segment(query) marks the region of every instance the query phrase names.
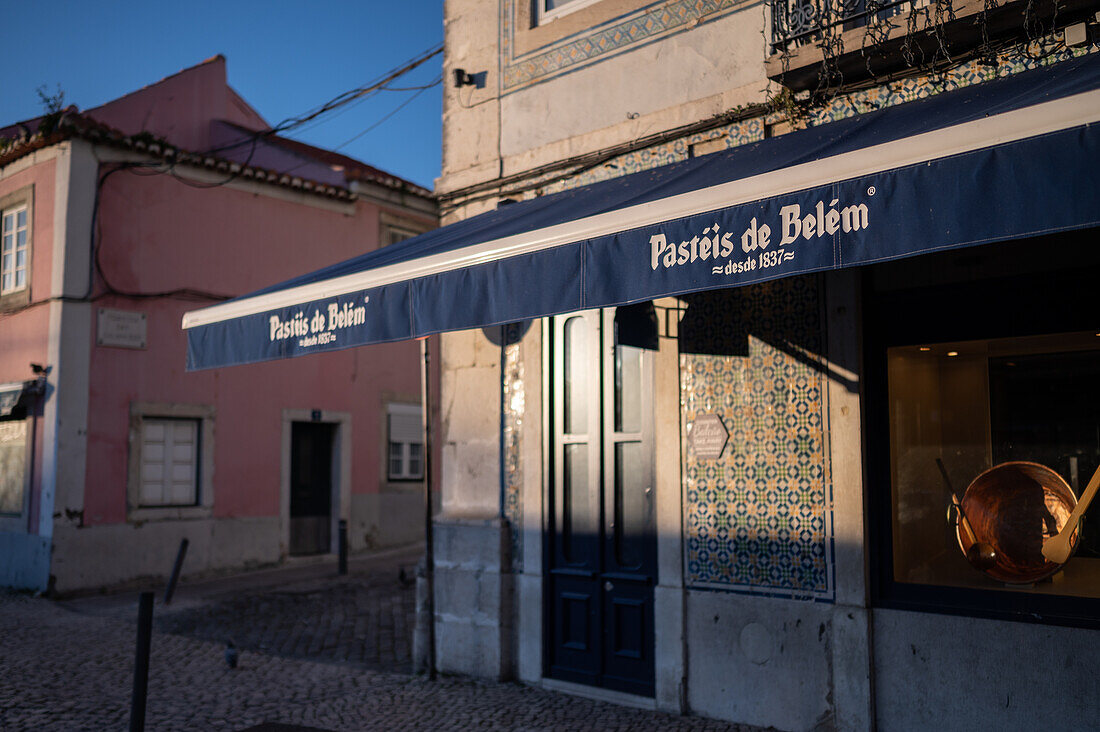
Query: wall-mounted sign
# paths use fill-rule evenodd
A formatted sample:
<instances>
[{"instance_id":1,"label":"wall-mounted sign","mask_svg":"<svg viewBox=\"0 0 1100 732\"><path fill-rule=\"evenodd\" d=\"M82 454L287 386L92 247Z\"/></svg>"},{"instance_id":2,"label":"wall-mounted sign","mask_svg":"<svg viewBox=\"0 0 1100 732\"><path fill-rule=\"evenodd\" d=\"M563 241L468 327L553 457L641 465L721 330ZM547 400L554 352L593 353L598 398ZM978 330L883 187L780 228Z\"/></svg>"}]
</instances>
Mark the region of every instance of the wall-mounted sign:
<instances>
[{"instance_id":1,"label":"wall-mounted sign","mask_svg":"<svg viewBox=\"0 0 1100 732\"><path fill-rule=\"evenodd\" d=\"M114 309L100 308L98 312L97 327L97 345L104 346L137 349L145 349L147 344L147 315L142 312L127 311Z\"/></svg>"},{"instance_id":2,"label":"wall-mounted sign","mask_svg":"<svg viewBox=\"0 0 1100 732\"><path fill-rule=\"evenodd\" d=\"M718 414L704 414L697 417L688 429L689 442L696 457L700 459L716 460L720 458L728 439L728 432Z\"/></svg>"}]
</instances>

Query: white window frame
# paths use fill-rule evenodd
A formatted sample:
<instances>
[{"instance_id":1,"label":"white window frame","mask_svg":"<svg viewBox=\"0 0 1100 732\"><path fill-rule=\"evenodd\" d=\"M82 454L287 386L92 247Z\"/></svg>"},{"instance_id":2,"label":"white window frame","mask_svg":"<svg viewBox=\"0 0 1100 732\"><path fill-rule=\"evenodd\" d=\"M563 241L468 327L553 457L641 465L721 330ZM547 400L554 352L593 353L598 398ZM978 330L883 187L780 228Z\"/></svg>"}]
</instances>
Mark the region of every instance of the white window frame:
<instances>
[{"instance_id":1,"label":"white window frame","mask_svg":"<svg viewBox=\"0 0 1100 732\"><path fill-rule=\"evenodd\" d=\"M542 25L563 16L594 4L600 0L568 0L564 5L550 10L546 10L546 6L547 0L537 0L536 4L537 10L537 25Z\"/></svg>"},{"instance_id":2,"label":"white window frame","mask_svg":"<svg viewBox=\"0 0 1100 732\"><path fill-rule=\"evenodd\" d=\"M0 295L11 294L26 289L29 285L29 207L26 203L0 211ZM19 213L22 213L23 225L19 224ZM20 274L24 276L21 284L18 279ZM19 234L23 235L21 245L19 239ZM22 264L18 261L22 253Z\"/></svg>"},{"instance_id":3,"label":"white window frame","mask_svg":"<svg viewBox=\"0 0 1100 732\"><path fill-rule=\"evenodd\" d=\"M133 521L203 518L211 516L214 498L214 407L205 405L197 405L135 402L131 404L129 444L130 448L128 479L128 517ZM152 422L167 422L189 420L196 425L194 476L195 501L184 505L174 504L150 504L144 502L143 479L145 440L145 426Z\"/></svg>"},{"instance_id":4,"label":"white window frame","mask_svg":"<svg viewBox=\"0 0 1100 732\"><path fill-rule=\"evenodd\" d=\"M421 481L424 476L424 451L422 425L422 410L419 404L398 404L392 403L387 405L386 447L384 456L387 479L391 481ZM418 470L413 470L412 455L414 446L419 448ZM410 439L410 425L413 419L418 426L416 430L418 437L417 441ZM393 461L395 456L393 448L397 448L397 458L399 469L395 471ZM397 436L405 439L394 439L396 430ZM398 420L403 424L395 424Z\"/></svg>"},{"instance_id":5,"label":"white window frame","mask_svg":"<svg viewBox=\"0 0 1100 732\"><path fill-rule=\"evenodd\" d=\"M32 272L33 232L33 186L28 186L0 197L0 307L20 306L29 302ZM18 226L18 218L20 213L24 214L24 225ZM17 266L15 262L20 253L23 258L22 264ZM21 273L24 277L22 284L16 284L16 279ZM18 244L19 233L23 233L23 245ZM3 229L10 223L11 228L7 231ZM10 284L4 281L10 275Z\"/></svg>"},{"instance_id":6,"label":"white window frame","mask_svg":"<svg viewBox=\"0 0 1100 732\"><path fill-rule=\"evenodd\" d=\"M199 504L201 420L190 418L167 418L142 416L140 433L142 460L140 480L141 486L139 506L144 508L191 507ZM150 495L150 487L155 488L160 495L154 498ZM182 476L175 474L178 468L184 468L187 472ZM180 498L175 497L181 487L183 492ZM155 469L158 475L152 477L150 469ZM153 447L159 448L153 458Z\"/></svg>"},{"instance_id":7,"label":"white window frame","mask_svg":"<svg viewBox=\"0 0 1100 732\"><path fill-rule=\"evenodd\" d=\"M411 228L391 225L385 225L383 229L383 237L382 246L386 247L417 236L422 233Z\"/></svg>"},{"instance_id":8,"label":"white window frame","mask_svg":"<svg viewBox=\"0 0 1100 732\"><path fill-rule=\"evenodd\" d=\"M408 217L381 210L379 218L379 247L385 247L419 235L432 228L430 224Z\"/></svg>"}]
</instances>

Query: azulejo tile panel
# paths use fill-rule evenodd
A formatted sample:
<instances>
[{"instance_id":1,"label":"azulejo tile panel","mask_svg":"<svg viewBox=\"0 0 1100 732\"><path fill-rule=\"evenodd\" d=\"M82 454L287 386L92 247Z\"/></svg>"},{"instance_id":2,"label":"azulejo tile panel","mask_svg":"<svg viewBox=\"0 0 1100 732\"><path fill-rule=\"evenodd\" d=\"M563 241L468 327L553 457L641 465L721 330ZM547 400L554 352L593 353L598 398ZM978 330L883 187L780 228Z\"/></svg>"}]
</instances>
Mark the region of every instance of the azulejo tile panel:
<instances>
[{"instance_id":1,"label":"azulejo tile panel","mask_svg":"<svg viewBox=\"0 0 1100 732\"><path fill-rule=\"evenodd\" d=\"M655 2L637 11L518 57L514 53L514 34L516 30L515 3L510 0L501 0L501 43L502 93L509 93L567 72L638 45L696 27L699 22L716 19L744 4L745 0L680 0Z\"/></svg>"},{"instance_id":2,"label":"azulejo tile panel","mask_svg":"<svg viewBox=\"0 0 1100 732\"><path fill-rule=\"evenodd\" d=\"M1036 59L1009 53L1004 54L995 68L973 60L951 70L937 80L924 76L901 79L872 88L837 97L822 107L811 112L805 121L808 126L817 126L882 108L888 107L1002 77L1098 51L1100 44L1086 47L1067 49ZM546 186L527 192L526 197L532 198L658 167L687 159L694 143L723 137L727 149L764 139L767 124L780 120L781 116L775 113L732 123L706 131L624 154L605 164L564 179L548 182Z\"/></svg>"},{"instance_id":3,"label":"azulejo tile panel","mask_svg":"<svg viewBox=\"0 0 1100 732\"><path fill-rule=\"evenodd\" d=\"M999 56L994 66L977 59L969 61L935 76L915 76L892 81L872 88L837 97L822 107L813 111L806 121L809 126L817 126L878 109L889 107L1022 72L1046 66L1097 51L1098 45L1075 48L1063 48L1051 53L1028 55L1017 50L1006 51Z\"/></svg>"},{"instance_id":4,"label":"azulejo tile panel","mask_svg":"<svg viewBox=\"0 0 1100 732\"><path fill-rule=\"evenodd\" d=\"M830 469L826 427L826 376L806 353L820 354L824 344L817 279L812 276L786 279L759 285L692 295L680 330L681 404L684 499L685 582L689 587L797 597L828 601L834 597ZM697 456L688 432L701 415L718 415L730 436L718 460Z\"/></svg>"}]
</instances>

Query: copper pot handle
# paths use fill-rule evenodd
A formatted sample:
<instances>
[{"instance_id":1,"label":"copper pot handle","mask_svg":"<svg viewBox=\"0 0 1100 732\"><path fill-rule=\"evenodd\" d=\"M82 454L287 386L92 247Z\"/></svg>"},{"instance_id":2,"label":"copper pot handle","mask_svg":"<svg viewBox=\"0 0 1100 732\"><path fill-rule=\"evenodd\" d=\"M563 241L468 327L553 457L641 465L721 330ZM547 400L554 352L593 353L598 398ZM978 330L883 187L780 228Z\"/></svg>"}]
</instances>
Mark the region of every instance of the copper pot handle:
<instances>
[{"instance_id":1,"label":"copper pot handle","mask_svg":"<svg viewBox=\"0 0 1100 732\"><path fill-rule=\"evenodd\" d=\"M1065 563L1068 559L1072 550L1071 538L1084 512L1100 488L1100 466L1094 473L1081 497L1059 533L1047 539L1042 546L1042 554L1048 561L1059 564Z\"/></svg>"}]
</instances>

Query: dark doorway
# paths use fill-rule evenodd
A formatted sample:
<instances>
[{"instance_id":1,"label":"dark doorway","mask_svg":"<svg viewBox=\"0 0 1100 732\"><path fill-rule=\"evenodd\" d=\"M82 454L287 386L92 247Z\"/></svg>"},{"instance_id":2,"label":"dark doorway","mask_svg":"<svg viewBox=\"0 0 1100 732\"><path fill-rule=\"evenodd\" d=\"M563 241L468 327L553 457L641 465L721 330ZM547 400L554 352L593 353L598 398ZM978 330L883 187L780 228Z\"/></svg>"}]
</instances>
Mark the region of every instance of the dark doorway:
<instances>
[{"instance_id":1,"label":"dark doorway","mask_svg":"<svg viewBox=\"0 0 1100 732\"><path fill-rule=\"evenodd\" d=\"M585 312L554 318L552 425L554 438L550 525L548 535L548 676L650 697L654 692L654 641L653 588L656 582L656 539L654 510L653 353L636 331L650 323L647 318L618 317L615 310ZM627 308L620 308L619 317L631 314Z\"/></svg>"},{"instance_id":2,"label":"dark doorway","mask_svg":"<svg viewBox=\"0 0 1100 732\"><path fill-rule=\"evenodd\" d=\"M332 513L334 441L336 430L336 424L305 422L292 422L291 440L290 499L290 542L289 551L291 555L305 555L331 552L332 542Z\"/></svg>"}]
</instances>

